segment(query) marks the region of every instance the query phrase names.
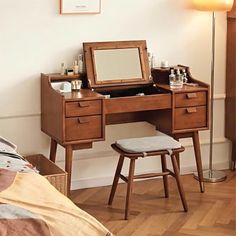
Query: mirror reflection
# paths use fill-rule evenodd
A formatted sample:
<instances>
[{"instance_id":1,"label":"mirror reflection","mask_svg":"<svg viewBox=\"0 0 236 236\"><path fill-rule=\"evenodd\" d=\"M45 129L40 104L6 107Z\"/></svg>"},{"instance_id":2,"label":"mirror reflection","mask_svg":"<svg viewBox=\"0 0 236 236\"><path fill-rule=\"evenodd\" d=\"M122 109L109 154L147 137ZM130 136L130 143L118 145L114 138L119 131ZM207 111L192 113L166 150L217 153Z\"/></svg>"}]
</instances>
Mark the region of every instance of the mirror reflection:
<instances>
[{"instance_id":1,"label":"mirror reflection","mask_svg":"<svg viewBox=\"0 0 236 236\"><path fill-rule=\"evenodd\" d=\"M142 79L142 70L140 57L139 48L123 48L119 49L94 49L93 51L96 81L101 82L121 80L133 80Z\"/></svg>"}]
</instances>

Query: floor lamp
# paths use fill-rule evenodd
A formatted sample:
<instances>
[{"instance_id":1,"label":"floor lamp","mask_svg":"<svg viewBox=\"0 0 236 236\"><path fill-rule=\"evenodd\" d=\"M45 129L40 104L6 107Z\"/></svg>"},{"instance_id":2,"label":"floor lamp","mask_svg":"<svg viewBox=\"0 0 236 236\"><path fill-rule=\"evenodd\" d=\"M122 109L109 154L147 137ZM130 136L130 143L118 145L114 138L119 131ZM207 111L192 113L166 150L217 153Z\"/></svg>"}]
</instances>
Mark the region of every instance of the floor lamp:
<instances>
[{"instance_id":1,"label":"floor lamp","mask_svg":"<svg viewBox=\"0 0 236 236\"><path fill-rule=\"evenodd\" d=\"M192 0L192 7L197 10L204 11L208 11L212 12L212 48L211 69L211 78L210 109L210 142L209 163L209 169L204 171L203 170L203 174L204 182L211 182L213 183L223 181L227 178L226 177L225 173L221 171L213 170L213 126L214 96L214 83L215 61L215 11L228 11L232 8L234 0ZM198 180L198 175L194 173L194 177Z\"/></svg>"}]
</instances>

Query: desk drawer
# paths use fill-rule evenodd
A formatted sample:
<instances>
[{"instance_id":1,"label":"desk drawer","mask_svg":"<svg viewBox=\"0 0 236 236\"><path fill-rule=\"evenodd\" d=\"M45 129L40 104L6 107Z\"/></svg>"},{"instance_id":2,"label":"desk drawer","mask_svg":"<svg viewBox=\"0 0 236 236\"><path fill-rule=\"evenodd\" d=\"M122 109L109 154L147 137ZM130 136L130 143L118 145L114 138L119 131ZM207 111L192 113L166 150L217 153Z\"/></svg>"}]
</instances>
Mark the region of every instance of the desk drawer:
<instances>
[{"instance_id":1,"label":"desk drawer","mask_svg":"<svg viewBox=\"0 0 236 236\"><path fill-rule=\"evenodd\" d=\"M175 107L180 107L195 106L199 106L206 105L207 101L207 96L206 92L191 92L187 93L183 93L177 94L175 96Z\"/></svg>"},{"instance_id":2,"label":"desk drawer","mask_svg":"<svg viewBox=\"0 0 236 236\"><path fill-rule=\"evenodd\" d=\"M94 139L98 138L102 138L102 116L98 115L94 116L88 116L72 118L66 118L65 136L66 140L66 141L81 140Z\"/></svg>"},{"instance_id":3,"label":"desk drawer","mask_svg":"<svg viewBox=\"0 0 236 236\"><path fill-rule=\"evenodd\" d=\"M206 106L199 106L197 107L177 108L175 109L174 114L174 129L177 130L183 129L200 128L207 127L207 115Z\"/></svg>"},{"instance_id":4,"label":"desk drawer","mask_svg":"<svg viewBox=\"0 0 236 236\"><path fill-rule=\"evenodd\" d=\"M94 115L101 114L102 108L101 100L94 100L92 101L87 101L71 102L67 102L65 105L65 111L66 117L83 116L90 115Z\"/></svg>"},{"instance_id":5,"label":"desk drawer","mask_svg":"<svg viewBox=\"0 0 236 236\"><path fill-rule=\"evenodd\" d=\"M105 113L108 114L122 113L131 112L143 111L152 110L166 109L171 108L171 95L169 94L158 94L154 95L138 96L127 97L113 98L109 99L105 99Z\"/></svg>"}]
</instances>

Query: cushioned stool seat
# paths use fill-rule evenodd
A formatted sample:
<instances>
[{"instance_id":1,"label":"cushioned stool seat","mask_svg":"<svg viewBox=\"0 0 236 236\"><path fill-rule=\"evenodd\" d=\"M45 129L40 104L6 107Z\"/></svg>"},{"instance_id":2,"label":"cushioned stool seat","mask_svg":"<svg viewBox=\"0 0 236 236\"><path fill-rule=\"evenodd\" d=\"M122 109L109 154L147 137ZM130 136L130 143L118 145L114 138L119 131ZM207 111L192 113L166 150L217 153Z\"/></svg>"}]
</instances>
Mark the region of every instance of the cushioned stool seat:
<instances>
[{"instance_id":1,"label":"cushioned stool seat","mask_svg":"<svg viewBox=\"0 0 236 236\"><path fill-rule=\"evenodd\" d=\"M184 149L179 142L175 140L171 137L166 135L162 135L158 136L155 136L138 138L134 138L119 140L111 145L114 150L120 154L120 156L115 175L110 195L108 204L111 205L113 201L119 179L120 178L128 183L127 188L126 202L125 211L125 219L128 219L129 213L129 206L130 198L132 191L133 179L153 178L154 177L163 176L163 180L165 193L165 197L169 197L168 186L168 175L173 176L176 180L177 185L182 202L184 210L185 211L189 210L188 209L182 184L180 180L180 176L178 164L176 159L176 155L179 155L180 152L184 151ZM161 156L162 172L160 173L151 173L139 175L134 175L135 164L135 160L140 157L153 156L157 156ZM121 172L125 156L130 159L130 164L128 178L121 174ZM173 172L167 168L166 159L166 154L170 156L172 162L173 168Z\"/></svg>"},{"instance_id":2,"label":"cushioned stool seat","mask_svg":"<svg viewBox=\"0 0 236 236\"><path fill-rule=\"evenodd\" d=\"M159 136L144 137L138 138L123 139L115 142L116 146L123 150L123 151L131 153L148 152L154 151L165 150L169 150L176 149L181 147L181 144L177 141L171 137L166 135L161 135Z\"/></svg>"}]
</instances>

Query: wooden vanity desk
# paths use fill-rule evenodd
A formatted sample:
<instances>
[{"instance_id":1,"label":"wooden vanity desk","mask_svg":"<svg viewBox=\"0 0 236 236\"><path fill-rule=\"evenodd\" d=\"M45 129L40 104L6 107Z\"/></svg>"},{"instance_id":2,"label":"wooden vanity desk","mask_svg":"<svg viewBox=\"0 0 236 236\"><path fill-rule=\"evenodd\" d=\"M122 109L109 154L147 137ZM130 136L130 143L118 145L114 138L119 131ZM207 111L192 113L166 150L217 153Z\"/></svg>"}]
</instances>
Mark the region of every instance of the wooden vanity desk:
<instances>
[{"instance_id":1,"label":"wooden vanity desk","mask_svg":"<svg viewBox=\"0 0 236 236\"><path fill-rule=\"evenodd\" d=\"M68 174L68 187L71 182L72 158L73 150L87 148L91 148L93 142L100 141L105 139L105 125L144 121L148 122L156 126L158 130L173 136L177 139L182 138L191 137L193 141L200 186L200 191L204 193L204 188L199 137L199 131L208 129L209 125L209 86L192 78L188 67L178 66L180 68L186 68L187 74L188 82L197 84L197 86L184 85L182 89L170 89L168 83L169 69L156 68L151 71L152 77L150 77L150 71L148 66L146 41L124 41L120 42L84 43L84 50L87 74L83 82L83 87L80 91L76 92L61 93L52 88L51 83L63 81L69 81L80 78L77 76L65 76L54 74L41 74L41 108L42 112L41 121L41 130L51 137L50 160L55 162L57 145L59 144L65 148L65 169ZM102 70L104 61L107 63L104 58L108 56L109 62L117 57L113 55L113 50L118 50L119 56L116 58L125 58L127 53L133 57L138 56L139 65L136 67L131 62L131 67L135 69L128 73L119 75L114 79L110 79L110 75L114 76L111 71L106 75ZM95 62L101 60L101 69ZM100 75L107 80L101 81ZM129 63L124 62L122 66L126 66Z\"/></svg>"}]
</instances>

